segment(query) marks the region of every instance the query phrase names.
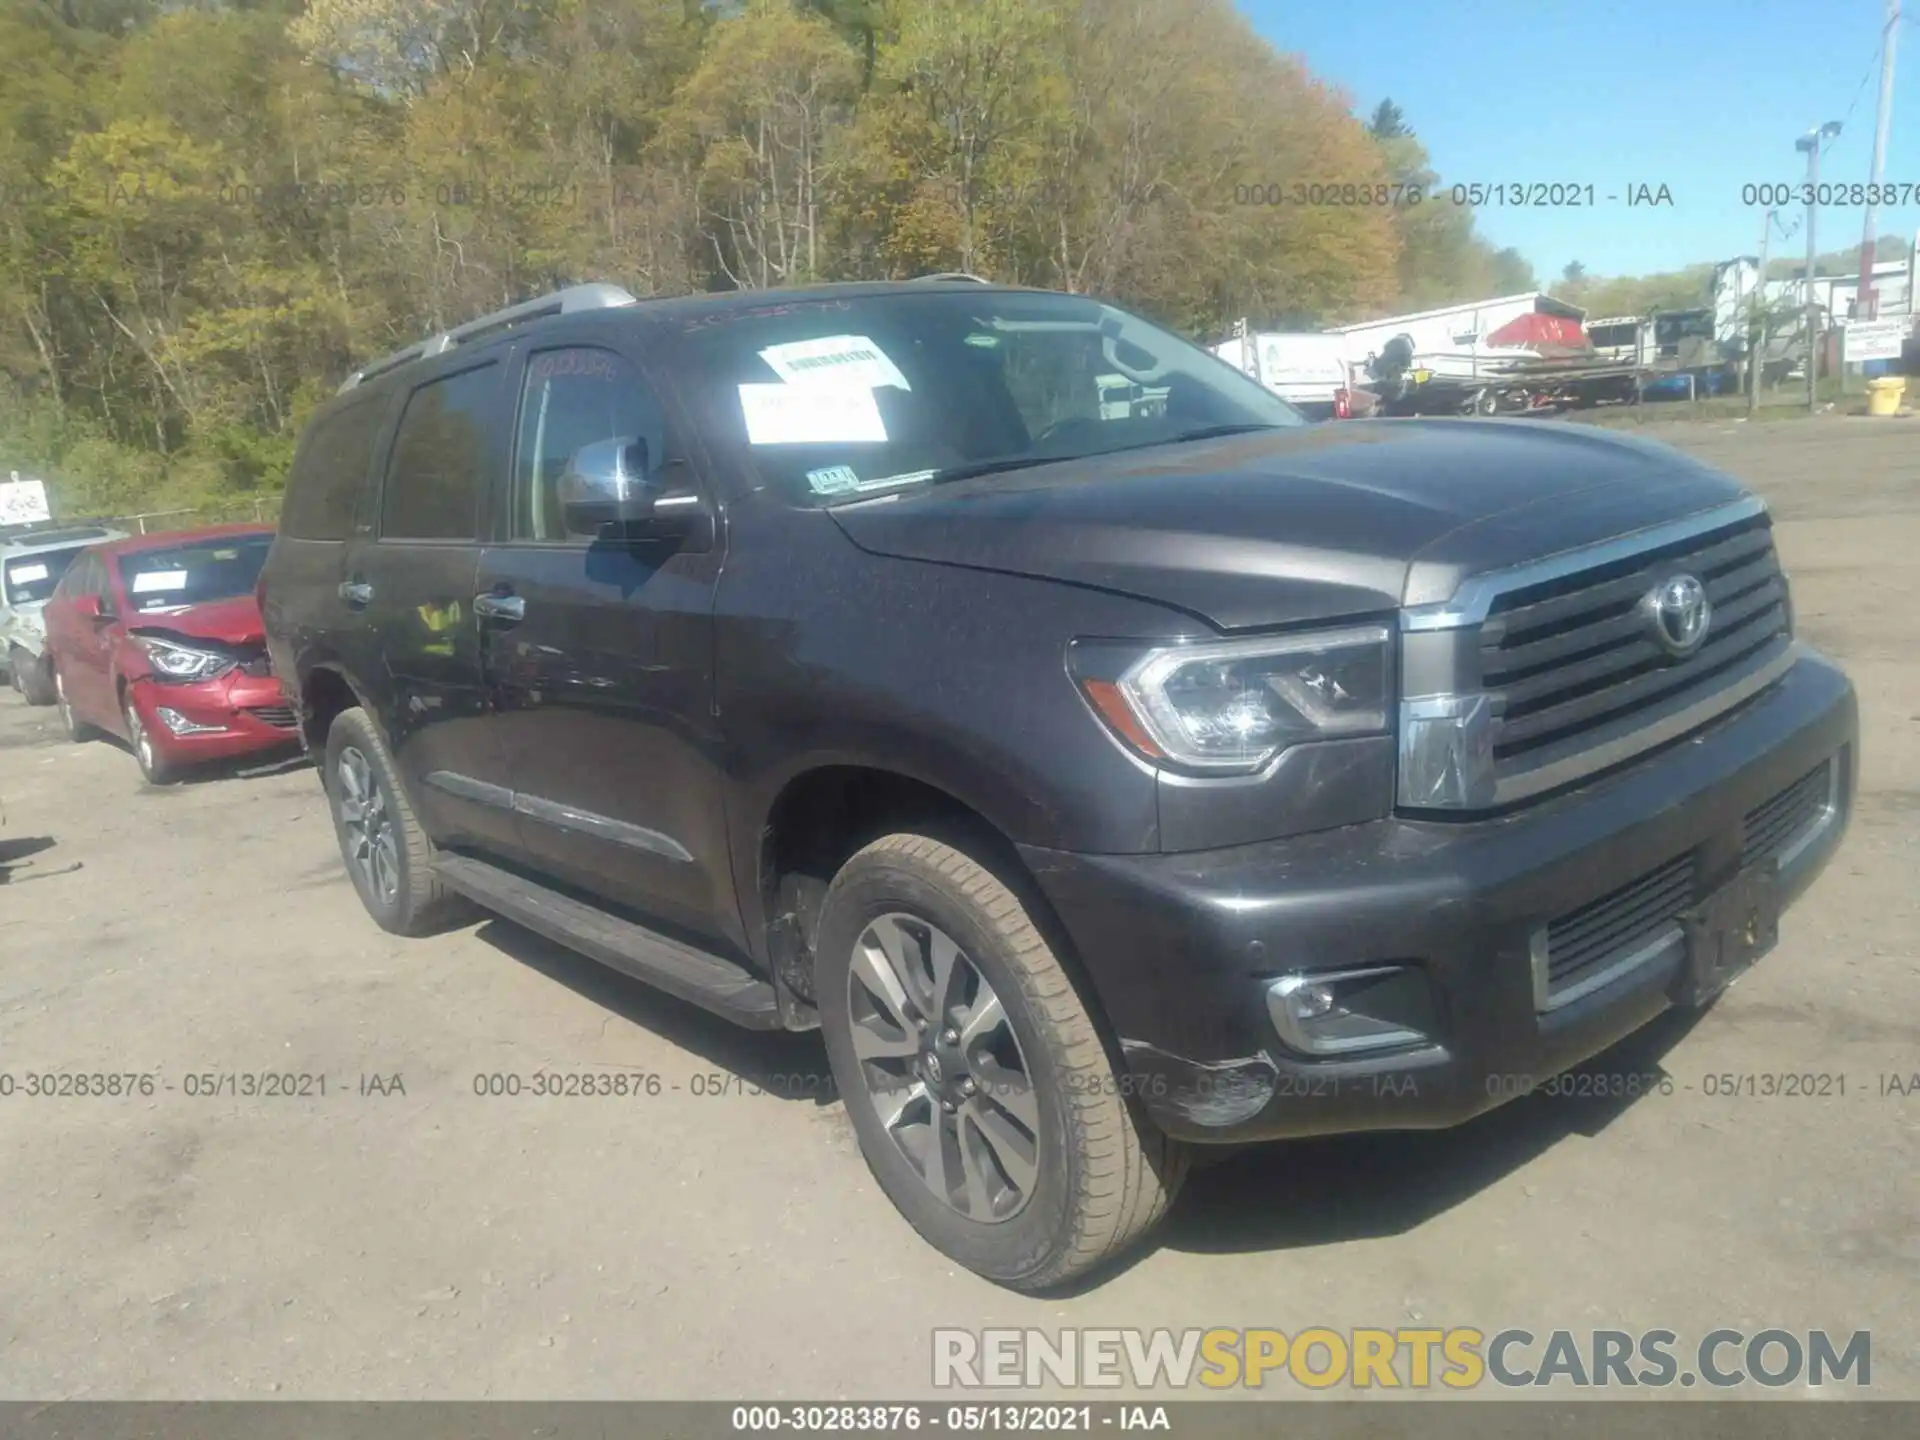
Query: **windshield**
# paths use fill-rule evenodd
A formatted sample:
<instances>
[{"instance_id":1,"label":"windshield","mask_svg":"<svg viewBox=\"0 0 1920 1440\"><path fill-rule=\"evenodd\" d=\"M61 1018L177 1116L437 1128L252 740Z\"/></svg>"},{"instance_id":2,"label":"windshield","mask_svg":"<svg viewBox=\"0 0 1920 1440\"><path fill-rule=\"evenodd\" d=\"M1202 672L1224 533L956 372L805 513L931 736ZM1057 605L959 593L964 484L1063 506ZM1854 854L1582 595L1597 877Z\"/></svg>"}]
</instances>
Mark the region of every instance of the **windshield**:
<instances>
[{"instance_id":1,"label":"windshield","mask_svg":"<svg viewBox=\"0 0 1920 1440\"><path fill-rule=\"evenodd\" d=\"M761 480L799 505L835 504L938 481L1251 429L1306 425L1298 411L1217 357L1140 318L1087 298L986 290L792 302L746 311L720 311L688 321L684 341L701 382L707 427L718 439L746 449Z\"/></svg>"},{"instance_id":2,"label":"windshield","mask_svg":"<svg viewBox=\"0 0 1920 1440\"><path fill-rule=\"evenodd\" d=\"M0 568L0 575L4 580L4 588L0 590L0 601L15 606L44 602L84 546L75 546L70 548L37 552L29 556L6 560Z\"/></svg>"},{"instance_id":3,"label":"windshield","mask_svg":"<svg viewBox=\"0 0 1920 1440\"><path fill-rule=\"evenodd\" d=\"M162 550L143 551L121 556L122 577L129 602L137 613L151 613L252 594L271 545L271 534L251 534L215 539Z\"/></svg>"}]
</instances>

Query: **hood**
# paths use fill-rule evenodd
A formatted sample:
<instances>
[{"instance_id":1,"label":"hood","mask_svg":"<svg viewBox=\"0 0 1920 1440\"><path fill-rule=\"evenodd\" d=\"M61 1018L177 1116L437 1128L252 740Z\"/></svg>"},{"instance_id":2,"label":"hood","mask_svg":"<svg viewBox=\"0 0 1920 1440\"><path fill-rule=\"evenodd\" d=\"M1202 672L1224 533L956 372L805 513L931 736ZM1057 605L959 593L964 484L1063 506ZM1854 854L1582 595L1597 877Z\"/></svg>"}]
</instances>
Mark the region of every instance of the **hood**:
<instances>
[{"instance_id":1,"label":"hood","mask_svg":"<svg viewBox=\"0 0 1920 1440\"><path fill-rule=\"evenodd\" d=\"M140 612L128 618L128 633L160 632L188 638L215 641L234 648L249 648L265 644L264 628L260 610L254 598L249 595L179 607Z\"/></svg>"},{"instance_id":2,"label":"hood","mask_svg":"<svg viewBox=\"0 0 1920 1440\"><path fill-rule=\"evenodd\" d=\"M1449 599L1462 580L1683 517L1746 495L1736 482L1663 445L1587 427L1526 420L1396 419L1274 431L1069 462L835 507L828 511L855 544L873 553L1064 581L1167 604L1228 630L1340 618Z\"/></svg>"}]
</instances>

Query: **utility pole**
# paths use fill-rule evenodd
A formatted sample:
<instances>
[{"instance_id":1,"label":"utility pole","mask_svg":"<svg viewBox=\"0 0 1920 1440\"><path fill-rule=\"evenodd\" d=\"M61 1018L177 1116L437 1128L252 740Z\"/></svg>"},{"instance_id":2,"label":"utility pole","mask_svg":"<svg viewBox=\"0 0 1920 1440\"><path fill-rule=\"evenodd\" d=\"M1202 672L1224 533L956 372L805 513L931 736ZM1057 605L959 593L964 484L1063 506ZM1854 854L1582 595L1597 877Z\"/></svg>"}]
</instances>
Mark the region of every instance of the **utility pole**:
<instances>
[{"instance_id":1,"label":"utility pole","mask_svg":"<svg viewBox=\"0 0 1920 1440\"><path fill-rule=\"evenodd\" d=\"M1770 237L1775 215L1773 208L1764 212L1758 263L1758 275L1755 294L1756 328L1750 339L1747 412L1750 419L1756 412L1761 377L1764 366L1767 324L1766 287Z\"/></svg>"},{"instance_id":2,"label":"utility pole","mask_svg":"<svg viewBox=\"0 0 1920 1440\"><path fill-rule=\"evenodd\" d=\"M1882 60L1871 168L1871 179L1865 213L1856 314L1861 319L1877 319L1877 292L1873 283L1877 215L1875 201L1882 178L1890 128L1896 45L1901 18L1901 0L1886 0L1882 50Z\"/></svg>"},{"instance_id":3,"label":"utility pole","mask_svg":"<svg viewBox=\"0 0 1920 1440\"><path fill-rule=\"evenodd\" d=\"M1808 155L1807 242L1804 300L1806 339L1807 400L1809 412L1815 410L1817 361L1815 346L1819 327L1814 297L1819 160L1824 141L1839 134L1842 127L1840 121L1829 121L1805 134L1795 144Z\"/></svg>"}]
</instances>

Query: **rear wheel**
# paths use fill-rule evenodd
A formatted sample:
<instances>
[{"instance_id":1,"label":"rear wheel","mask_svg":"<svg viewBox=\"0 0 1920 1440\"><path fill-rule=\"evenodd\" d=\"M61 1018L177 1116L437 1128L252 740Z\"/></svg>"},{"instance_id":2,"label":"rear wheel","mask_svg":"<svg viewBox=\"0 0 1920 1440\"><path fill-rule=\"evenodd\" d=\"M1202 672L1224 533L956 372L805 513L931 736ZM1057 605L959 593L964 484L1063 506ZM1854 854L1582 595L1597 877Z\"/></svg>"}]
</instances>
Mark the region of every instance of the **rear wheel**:
<instances>
[{"instance_id":1,"label":"rear wheel","mask_svg":"<svg viewBox=\"0 0 1920 1440\"><path fill-rule=\"evenodd\" d=\"M329 730L322 772L343 861L365 908L382 928L400 935L422 936L462 923L472 912L466 901L439 883L432 872L433 847L407 800L384 742L365 711L355 706L336 717Z\"/></svg>"},{"instance_id":2,"label":"rear wheel","mask_svg":"<svg viewBox=\"0 0 1920 1440\"><path fill-rule=\"evenodd\" d=\"M828 1054L865 1159L887 1196L921 1235L944 1254L989 1278L1021 1290L1043 1290L1072 1280L1132 1246L1166 1213L1187 1171L1186 1150L1158 1133L1128 1102L1089 1009L1017 896L984 865L939 839L904 832L877 840L850 859L830 886L818 929L818 995Z\"/></svg>"},{"instance_id":3,"label":"rear wheel","mask_svg":"<svg viewBox=\"0 0 1920 1440\"><path fill-rule=\"evenodd\" d=\"M56 698L50 665L44 656L34 656L17 647L12 653L10 667L14 684L30 706L44 706L53 704Z\"/></svg>"}]
</instances>

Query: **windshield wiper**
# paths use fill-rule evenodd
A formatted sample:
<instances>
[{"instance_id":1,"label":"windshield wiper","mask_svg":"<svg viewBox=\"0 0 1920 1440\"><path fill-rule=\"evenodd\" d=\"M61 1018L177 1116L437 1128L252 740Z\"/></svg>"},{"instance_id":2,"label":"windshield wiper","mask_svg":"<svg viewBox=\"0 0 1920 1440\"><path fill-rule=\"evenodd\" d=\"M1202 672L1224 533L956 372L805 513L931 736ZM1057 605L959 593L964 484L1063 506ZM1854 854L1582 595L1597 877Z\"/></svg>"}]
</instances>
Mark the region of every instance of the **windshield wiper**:
<instances>
[{"instance_id":1,"label":"windshield wiper","mask_svg":"<svg viewBox=\"0 0 1920 1440\"><path fill-rule=\"evenodd\" d=\"M1078 459L1087 457L1068 455L1029 455L1001 458L952 466L938 471L930 477L930 483L939 484Z\"/></svg>"},{"instance_id":2,"label":"windshield wiper","mask_svg":"<svg viewBox=\"0 0 1920 1440\"><path fill-rule=\"evenodd\" d=\"M1106 455L1161 445L1189 442L1250 432L1292 428L1264 423L1233 423L1201 427L1133 445L1122 446L1076 454L1059 454L1012 456L952 466L934 473L928 480L933 484L946 483L1051 464L1090 460Z\"/></svg>"},{"instance_id":3,"label":"windshield wiper","mask_svg":"<svg viewBox=\"0 0 1920 1440\"><path fill-rule=\"evenodd\" d=\"M1296 428L1265 423L1223 423L1179 432L1172 436L1147 444L1169 444L1190 442L1260 431Z\"/></svg>"}]
</instances>

